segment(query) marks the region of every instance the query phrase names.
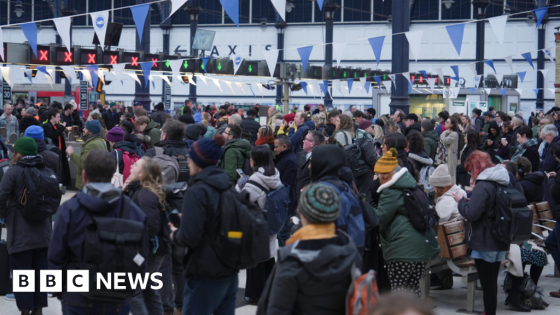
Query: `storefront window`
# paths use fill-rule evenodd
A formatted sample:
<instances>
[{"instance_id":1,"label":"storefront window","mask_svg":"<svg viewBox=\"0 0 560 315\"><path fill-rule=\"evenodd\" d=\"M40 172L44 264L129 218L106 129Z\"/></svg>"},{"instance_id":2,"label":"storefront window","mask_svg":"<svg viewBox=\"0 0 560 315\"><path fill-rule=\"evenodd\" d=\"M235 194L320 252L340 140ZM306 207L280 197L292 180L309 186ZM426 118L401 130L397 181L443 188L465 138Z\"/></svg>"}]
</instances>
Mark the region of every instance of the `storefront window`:
<instances>
[{"instance_id":1,"label":"storefront window","mask_svg":"<svg viewBox=\"0 0 560 315\"><path fill-rule=\"evenodd\" d=\"M438 113L446 109L445 101L442 95L437 95L409 95L409 101L411 105L409 111L410 112L418 115L422 115L422 117L429 117L435 119Z\"/></svg>"}]
</instances>

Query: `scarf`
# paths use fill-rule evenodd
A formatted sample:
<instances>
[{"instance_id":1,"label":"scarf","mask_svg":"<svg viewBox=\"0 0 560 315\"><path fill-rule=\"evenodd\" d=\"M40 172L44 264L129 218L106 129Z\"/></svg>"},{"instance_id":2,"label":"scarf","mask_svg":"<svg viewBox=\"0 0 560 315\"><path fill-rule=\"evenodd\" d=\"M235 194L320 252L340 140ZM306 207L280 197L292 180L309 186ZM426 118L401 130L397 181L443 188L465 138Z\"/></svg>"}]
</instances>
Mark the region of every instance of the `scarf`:
<instances>
[{"instance_id":1,"label":"scarf","mask_svg":"<svg viewBox=\"0 0 560 315\"><path fill-rule=\"evenodd\" d=\"M530 139L526 142L522 144L518 145L518 146L515 153L514 154L511 159L511 161L515 161L518 158L523 155L526 150L530 147L538 144L538 142L536 138L531 138L533 139Z\"/></svg>"},{"instance_id":2,"label":"scarf","mask_svg":"<svg viewBox=\"0 0 560 315\"><path fill-rule=\"evenodd\" d=\"M59 145L59 149L64 152L64 150L62 148L62 140L60 135L58 138ZM54 130L57 130L58 129L56 125L54 123L53 126Z\"/></svg>"},{"instance_id":3,"label":"scarf","mask_svg":"<svg viewBox=\"0 0 560 315\"><path fill-rule=\"evenodd\" d=\"M267 136L259 138L255 143L255 145L272 144L273 144L275 139L273 135L269 135L271 136Z\"/></svg>"},{"instance_id":4,"label":"scarf","mask_svg":"<svg viewBox=\"0 0 560 315\"><path fill-rule=\"evenodd\" d=\"M306 240L327 239L336 237L336 229L334 223L329 223L325 224L309 224L301 228L294 233L291 238L286 241L286 246L300 240Z\"/></svg>"}]
</instances>

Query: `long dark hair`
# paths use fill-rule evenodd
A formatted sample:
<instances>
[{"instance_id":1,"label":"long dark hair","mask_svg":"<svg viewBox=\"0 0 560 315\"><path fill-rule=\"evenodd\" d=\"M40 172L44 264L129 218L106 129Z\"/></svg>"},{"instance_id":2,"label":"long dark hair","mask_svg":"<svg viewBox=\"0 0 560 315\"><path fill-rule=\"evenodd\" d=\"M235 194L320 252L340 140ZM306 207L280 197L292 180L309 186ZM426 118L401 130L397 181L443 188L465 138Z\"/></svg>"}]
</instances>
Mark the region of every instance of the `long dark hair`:
<instances>
[{"instance_id":1,"label":"long dark hair","mask_svg":"<svg viewBox=\"0 0 560 315\"><path fill-rule=\"evenodd\" d=\"M472 148L473 150L477 150L479 146L481 141L478 131L477 131L474 129L468 129L466 134L467 138L467 146Z\"/></svg>"},{"instance_id":2,"label":"long dark hair","mask_svg":"<svg viewBox=\"0 0 560 315\"><path fill-rule=\"evenodd\" d=\"M404 135L399 132L391 132L386 134L383 143L390 148L395 148L397 151L398 162L399 166L408 168L411 174L418 182L419 178L419 174L413 164L408 157L408 155L404 150L408 147L408 142ZM404 155L398 154L404 152Z\"/></svg>"},{"instance_id":3,"label":"long dark hair","mask_svg":"<svg viewBox=\"0 0 560 315\"><path fill-rule=\"evenodd\" d=\"M253 166L255 173L261 166L264 170L264 176L270 176L275 175L276 171L273 160L271 152L269 146L266 145L262 146L254 146L251 151L251 158L253 161Z\"/></svg>"},{"instance_id":4,"label":"long dark hair","mask_svg":"<svg viewBox=\"0 0 560 315\"><path fill-rule=\"evenodd\" d=\"M448 118L450 121L452 126L451 126L450 130L454 131L458 131L458 122L456 118L452 116Z\"/></svg>"}]
</instances>

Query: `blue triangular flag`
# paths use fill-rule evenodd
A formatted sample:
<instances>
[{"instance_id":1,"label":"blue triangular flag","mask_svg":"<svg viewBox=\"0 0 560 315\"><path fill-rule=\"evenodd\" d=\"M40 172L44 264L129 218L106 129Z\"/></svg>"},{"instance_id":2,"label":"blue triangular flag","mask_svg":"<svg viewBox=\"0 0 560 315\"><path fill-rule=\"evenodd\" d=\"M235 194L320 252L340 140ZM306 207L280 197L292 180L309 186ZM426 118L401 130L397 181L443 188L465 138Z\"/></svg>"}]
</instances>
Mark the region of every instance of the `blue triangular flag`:
<instances>
[{"instance_id":1,"label":"blue triangular flag","mask_svg":"<svg viewBox=\"0 0 560 315\"><path fill-rule=\"evenodd\" d=\"M50 77L52 76L47 72L47 71L45 66L41 66L39 67L35 67L37 70L41 72Z\"/></svg>"},{"instance_id":2,"label":"blue triangular flag","mask_svg":"<svg viewBox=\"0 0 560 315\"><path fill-rule=\"evenodd\" d=\"M476 88L475 90L475 88L470 88L468 89L472 92L470 93L475 93Z\"/></svg>"},{"instance_id":3,"label":"blue triangular flag","mask_svg":"<svg viewBox=\"0 0 560 315\"><path fill-rule=\"evenodd\" d=\"M499 90L501 91L499 92L501 92L503 97L505 97L507 90L508 89L503 88Z\"/></svg>"},{"instance_id":4,"label":"blue triangular flag","mask_svg":"<svg viewBox=\"0 0 560 315\"><path fill-rule=\"evenodd\" d=\"M351 92L353 83L353 79L347 79L348 88L349 90L349 95Z\"/></svg>"},{"instance_id":5,"label":"blue triangular flag","mask_svg":"<svg viewBox=\"0 0 560 315\"><path fill-rule=\"evenodd\" d=\"M317 2L321 11L322 11L322 7L323 7L324 0L317 0Z\"/></svg>"},{"instance_id":6,"label":"blue triangular flag","mask_svg":"<svg viewBox=\"0 0 560 315\"><path fill-rule=\"evenodd\" d=\"M536 29L541 24L544 17L548 9L548 7L544 7L546 8L542 8L534 10L533 10L535 13L537 17Z\"/></svg>"},{"instance_id":7,"label":"blue triangular flag","mask_svg":"<svg viewBox=\"0 0 560 315\"><path fill-rule=\"evenodd\" d=\"M492 68L496 75L496 73L497 73L494 66L493 60L485 60L484 62Z\"/></svg>"},{"instance_id":8,"label":"blue triangular flag","mask_svg":"<svg viewBox=\"0 0 560 315\"><path fill-rule=\"evenodd\" d=\"M140 63L140 65L142 69L144 77L145 85L147 87L149 83L149 78L153 62L149 61L150 62L144 62Z\"/></svg>"},{"instance_id":9,"label":"blue triangular flag","mask_svg":"<svg viewBox=\"0 0 560 315\"><path fill-rule=\"evenodd\" d=\"M306 95L308 95L307 88L307 83L305 82L300 82L300 84Z\"/></svg>"},{"instance_id":10,"label":"blue triangular flag","mask_svg":"<svg viewBox=\"0 0 560 315\"><path fill-rule=\"evenodd\" d=\"M30 22L32 23L28 23L20 24L21 29L22 29L27 40L32 49L35 56L35 57L39 57L37 55L37 27L35 22Z\"/></svg>"},{"instance_id":11,"label":"blue triangular flag","mask_svg":"<svg viewBox=\"0 0 560 315\"><path fill-rule=\"evenodd\" d=\"M328 93L328 82L329 82L328 80L324 80L322 86L321 84L325 97L326 97Z\"/></svg>"},{"instance_id":12,"label":"blue triangular flag","mask_svg":"<svg viewBox=\"0 0 560 315\"><path fill-rule=\"evenodd\" d=\"M532 57L530 52L529 52L522 54L522 55L532 67L534 70L534 66L532 61Z\"/></svg>"},{"instance_id":13,"label":"blue triangular flag","mask_svg":"<svg viewBox=\"0 0 560 315\"><path fill-rule=\"evenodd\" d=\"M148 13L150 8L150 3L130 7L130 9L132 13L133 19L136 26L139 38L139 42L143 41L142 40L143 31L146 19Z\"/></svg>"},{"instance_id":14,"label":"blue triangular flag","mask_svg":"<svg viewBox=\"0 0 560 315\"><path fill-rule=\"evenodd\" d=\"M539 91L538 87L537 89L533 89L533 90L538 98Z\"/></svg>"},{"instance_id":15,"label":"blue triangular flag","mask_svg":"<svg viewBox=\"0 0 560 315\"><path fill-rule=\"evenodd\" d=\"M517 72L518 75L521 81L521 83L523 83L526 73L527 72Z\"/></svg>"},{"instance_id":16,"label":"blue triangular flag","mask_svg":"<svg viewBox=\"0 0 560 315\"><path fill-rule=\"evenodd\" d=\"M381 77L379 76L374 76L374 78L377 84L379 89L381 89ZM363 86L370 84L366 81L365 85ZM368 91L369 93L369 88Z\"/></svg>"},{"instance_id":17,"label":"blue triangular flag","mask_svg":"<svg viewBox=\"0 0 560 315\"><path fill-rule=\"evenodd\" d=\"M426 81L428 79L428 75L427 75L426 71L422 70L419 70L419 73L422 74L422 75Z\"/></svg>"},{"instance_id":18,"label":"blue triangular flag","mask_svg":"<svg viewBox=\"0 0 560 315\"><path fill-rule=\"evenodd\" d=\"M221 3L224 10L234 23L239 27L239 0L220 0L220 4Z\"/></svg>"},{"instance_id":19,"label":"blue triangular flag","mask_svg":"<svg viewBox=\"0 0 560 315\"><path fill-rule=\"evenodd\" d=\"M450 66L450 67L453 71L455 75L455 77L450 78L457 81L459 80L459 71L458 66L454 65L456 66Z\"/></svg>"},{"instance_id":20,"label":"blue triangular flag","mask_svg":"<svg viewBox=\"0 0 560 315\"><path fill-rule=\"evenodd\" d=\"M297 50L299 54L302 61L303 68L303 72L305 72L306 68L313 46L309 46L305 47L297 48Z\"/></svg>"},{"instance_id":21,"label":"blue triangular flag","mask_svg":"<svg viewBox=\"0 0 560 315\"><path fill-rule=\"evenodd\" d=\"M364 86L367 94L369 94L370 89L371 85L371 83L366 81L365 85Z\"/></svg>"},{"instance_id":22,"label":"blue triangular flag","mask_svg":"<svg viewBox=\"0 0 560 315\"><path fill-rule=\"evenodd\" d=\"M207 71L207 64L210 58L211 57L202 57L201 60L202 58L204 68L203 69L206 74Z\"/></svg>"},{"instance_id":23,"label":"blue triangular flag","mask_svg":"<svg viewBox=\"0 0 560 315\"><path fill-rule=\"evenodd\" d=\"M465 24L461 23L462 24L458 24L450 25L446 26L447 31L450 38L459 56L461 52L461 51L463 36Z\"/></svg>"},{"instance_id":24,"label":"blue triangular flag","mask_svg":"<svg viewBox=\"0 0 560 315\"><path fill-rule=\"evenodd\" d=\"M377 62L377 66L378 66L381 58L381 53L385 36L379 36L381 37L369 38L368 40L370 44L374 54Z\"/></svg>"},{"instance_id":25,"label":"blue triangular flag","mask_svg":"<svg viewBox=\"0 0 560 315\"><path fill-rule=\"evenodd\" d=\"M91 76L92 80L93 88L96 88L98 83L99 78L98 77L98 66L96 65L89 65L85 67L89 72Z\"/></svg>"}]
</instances>

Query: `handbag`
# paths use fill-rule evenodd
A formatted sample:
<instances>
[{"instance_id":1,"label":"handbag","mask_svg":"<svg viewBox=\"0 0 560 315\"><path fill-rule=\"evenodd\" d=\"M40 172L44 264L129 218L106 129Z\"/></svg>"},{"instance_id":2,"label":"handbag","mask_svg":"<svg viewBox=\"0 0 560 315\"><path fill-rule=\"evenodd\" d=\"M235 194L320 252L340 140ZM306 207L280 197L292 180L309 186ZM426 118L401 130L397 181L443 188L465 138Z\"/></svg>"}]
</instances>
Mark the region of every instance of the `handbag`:
<instances>
[{"instance_id":1,"label":"handbag","mask_svg":"<svg viewBox=\"0 0 560 315\"><path fill-rule=\"evenodd\" d=\"M116 171L113 175L112 180L111 178L111 183L114 187L121 188L122 188L124 184L123 179L123 174L120 173L119 167L118 150L115 150L117 157L117 166Z\"/></svg>"}]
</instances>

